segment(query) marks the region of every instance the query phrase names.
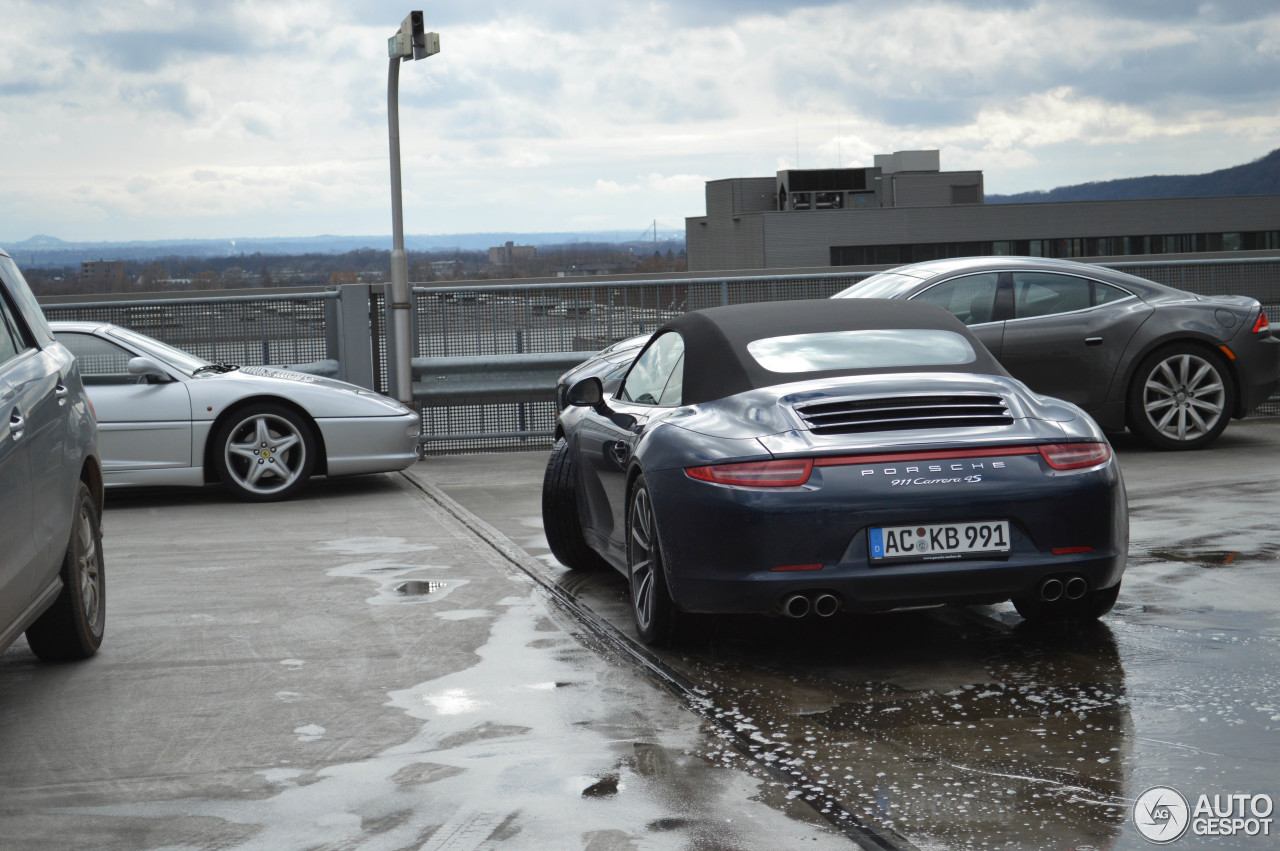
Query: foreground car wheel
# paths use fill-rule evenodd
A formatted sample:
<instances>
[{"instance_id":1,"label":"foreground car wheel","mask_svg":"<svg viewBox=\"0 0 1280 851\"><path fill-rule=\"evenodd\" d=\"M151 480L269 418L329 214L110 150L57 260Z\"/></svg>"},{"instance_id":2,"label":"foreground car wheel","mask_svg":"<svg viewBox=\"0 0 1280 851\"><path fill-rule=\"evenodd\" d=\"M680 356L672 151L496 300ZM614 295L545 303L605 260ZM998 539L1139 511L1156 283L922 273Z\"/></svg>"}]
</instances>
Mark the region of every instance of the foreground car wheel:
<instances>
[{"instance_id":1,"label":"foreground car wheel","mask_svg":"<svg viewBox=\"0 0 1280 851\"><path fill-rule=\"evenodd\" d=\"M240 498L252 501L282 500L293 496L304 486L314 468L316 451L310 425L301 415L281 405L258 404L237 412L219 431L215 441L215 460L221 480Z\"/></svg>"},{"instance_id":2,"label":"foreground car wheel","mask_svg":"<svg viewBox=\"0 0 1280 851\"><path fill-rule=\"evenodd\" d=\"M94 655L101 645L105 623L105 580L101 541L101 517L99 509L87 486L82 481L78 487L71 535L60 572L63 588L54 605L26 630L27 643L38 658L53 661L82 659Z\"/></svg>"},{"instance_id":3,"label":"foreground car wheel","mask_svg":"<svg viewBox=\"0 0 1280 851\"><path fill-rule=\"evenodd\" d=\"M1134 432L1149 445L1159 449L1186 450L1202 448L1217 438L1226 427L1235 403L1234 386L1222 358L1209 350L1189 345L1175 345L1157 351L1142 361L1135 374L1129 397L1129 423Z\"/></svg>"},{"instance_id":4,"label":"foreground car wheel","mask_svg":"<svg viewBox=\"0 0 1280 851\"><path fill-rule=\"evenodd\" d=\"M668 644L675 638L680 617L668 590L660 544L658 538L651 497L642 475L635 483L628 517L627 542L627 557L630 592L634 618L640 639L649 644Z\"/></svg>"},{"instance_id":5,"label":"foreground car wheel","mask_svg":"<svg viewBox=\"0 0 1280 851\"><path fill-rule=\"evenodd\" d=\"M544 532L552 553L561 564L573 570L596 570L605 564L585 541L577 505L577 487L576 466L572 452L565 439L561 438L553 445L544 476L542 495L542 515Z\"/></svg>"},{"instance_id":6,"label":"foreground car wheel","mask_svg":"<svg viewBox=\"0 0 1280 851\"><path fill-rule=\"evenodd\" d=\"M1029 623L1051 623L1055 622L1096 620L1111 611L1117 601L1121 585L1118 583L1111 588L1091 591L1079 600L1068 600L1064 599L1048 602L1038 598L1013 598L1013 603L1020 616Z\"/></svg>"}]
</instances>

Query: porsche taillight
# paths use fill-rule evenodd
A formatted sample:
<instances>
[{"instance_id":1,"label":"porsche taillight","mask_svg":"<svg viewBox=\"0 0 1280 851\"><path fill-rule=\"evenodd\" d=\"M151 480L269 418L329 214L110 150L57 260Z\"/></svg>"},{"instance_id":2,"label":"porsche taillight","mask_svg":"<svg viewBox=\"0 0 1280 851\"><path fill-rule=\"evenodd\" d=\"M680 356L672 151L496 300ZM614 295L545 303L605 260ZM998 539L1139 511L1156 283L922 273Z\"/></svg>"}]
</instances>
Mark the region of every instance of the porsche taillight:
<instances>
[{"instance_id":1,"label":"porsche taillight","mask_svg":"<svg viewBox=\"0 0 1280 851\"><path fill-rule=\"evenodd\" d=\"M1269 332L1270 328L1268 319L1264 310L1262 310L1252 329L1252 333L1256 334L1260 334Z\"/></svg>"},{"instance_id":2,"label":"porsche taillight","mask_svg":"<svg viewBox=\"0 0 1280 851\"><path fill-rule=\"evenodd\" d=\"M812 459L786 459L778 460L710 465L686 468L685 472L690 478L718 484L751 487L790 487L802 485L809 480L813 465Z\"/></svg>"},{"instance_id":3,"label":"porsche taillight","mask_svg":"<svg viewBox=\"0 0 1280 851\"><path fill-rule=\"evenodd\" d=\"M1111 458L1111 449L1108 443L1081 443L1050 444L1038 446L1039 452L1049 466L1056 470L1074 470L1096 466L1105 462Z\"/></svg>"}]
</instances>

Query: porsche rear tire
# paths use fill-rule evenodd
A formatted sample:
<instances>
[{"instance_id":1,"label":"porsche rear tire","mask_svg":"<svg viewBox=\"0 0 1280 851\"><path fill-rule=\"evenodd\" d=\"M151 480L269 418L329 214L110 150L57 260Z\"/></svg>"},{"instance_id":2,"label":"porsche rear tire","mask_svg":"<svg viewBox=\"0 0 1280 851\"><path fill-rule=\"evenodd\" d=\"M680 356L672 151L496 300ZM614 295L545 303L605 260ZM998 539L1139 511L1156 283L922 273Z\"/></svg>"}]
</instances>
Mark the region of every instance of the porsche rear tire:
<instances>
[{"instance_id":1,"label":"porsche rear tire","mask_svg":"<svg viewBox=\"0 0 1280 851\"><path fill-rule=\"evenodd\" d=\"M668 645L674 643L683 625L684 616L678 609L670 595L650 492L642 475L634 482L627 524L627 560L630 596L637 632L642 642L653 645Z\"/></svg>"},{"instance_id":2,"label":"porsche rear tire","mask_svg":"<svg viewBox=\"0 0 1280 851\"><path fill-rule=\"evenodd\" d=\"M589 547L584 537L577 502L577 470L572 451L565 439L560 437L553 446L544 475L542 494L542 516L544 533L552 553L561 564L572 570L593 571L605 566L603 559Z\"/></svg>"},{"instance_id":3,"label":"porsche rear tire","mask_svg":"<svg viewBox=\"0 0 1280 851\"><path fill-rule=\"evenodd\" d=\"M1115 586L1106 589L1092 590L1078 600L1071 601L1064 599L1048 602L1035 597L1017 597L1012 600L1014 607L1022 618L1029 623L1053 623L1071 621L1088 621L1098 619L1110 612L1117 601L1121 586L1119 582Z\"/></svg>"}]
</instances>

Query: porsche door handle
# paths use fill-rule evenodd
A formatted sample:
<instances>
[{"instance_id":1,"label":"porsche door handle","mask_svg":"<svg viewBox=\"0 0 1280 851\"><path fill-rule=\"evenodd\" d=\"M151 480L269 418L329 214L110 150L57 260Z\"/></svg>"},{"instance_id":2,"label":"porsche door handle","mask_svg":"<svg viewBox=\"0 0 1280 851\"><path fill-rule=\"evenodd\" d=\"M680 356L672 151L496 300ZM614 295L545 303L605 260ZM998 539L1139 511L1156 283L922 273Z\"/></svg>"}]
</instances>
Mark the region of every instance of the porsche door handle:
<instances>
[{"instance_id":1,"label":"porsche door handle","mask_svg":"<svg viewBox=\"0 0 1280 851\"><path fill-rule=\"evenodd\" d=\"M1103 338L1100 336L1091 337L1085 338L1085 344L1088 346L1099 346L1103 344Z\"/></svg>"},{"instance_id":2,"label":"porsche door handle","mask_svg":"<svg viewBox=\"0 0 1280 851\"><path fill-rule=\"evenodd\" d=\"M65 406L69 395L69 390L64 384L58 384L55 389L55 396L58 401L59 406Z\"/></svg>"},{"instance_id":3,"label":"porsche door handle","mask_svg":"<svg viewBox=\"0 0 1280 851\"><path fill-rule=\"evenodd\" d=\"M614 461L620 465L625 465L629 457L629 447L625 442L617 441L612 444L610 448L610 453Z\"/></svg>"},{"instance_id":4,"label":"porsche door handle","mask_svg":"<svg viewBox=\"0 0 1280 851\"><path fill-rule=\"evenodd\" d=\"M10 420L10 430L12 438L16 442L21 440L25 427L25 419L15 410L12 414Z\"/></svg>"}]
</instances>

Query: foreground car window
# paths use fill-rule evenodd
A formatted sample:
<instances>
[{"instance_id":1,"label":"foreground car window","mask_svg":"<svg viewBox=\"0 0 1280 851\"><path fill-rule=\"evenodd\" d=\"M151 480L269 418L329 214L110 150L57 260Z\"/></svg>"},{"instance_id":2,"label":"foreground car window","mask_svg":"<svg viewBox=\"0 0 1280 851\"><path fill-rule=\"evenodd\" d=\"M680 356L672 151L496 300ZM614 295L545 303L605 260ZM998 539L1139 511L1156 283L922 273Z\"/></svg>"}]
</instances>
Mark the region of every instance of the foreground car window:
<instances>
[{"instance_id":1,"label":"foreground car window","mask_svg":"<svg viewBox=\"0 0 1280 851\"><path fill-rule=\"evenodd\" d=\"M2 292L0 292L0 365L13 358L28 347L19 330L15 316L11 313L10 308Z\"/></svg>"},{"instance_id":2,"label":"foreground car window","mask_svg":"<svg viewBox=\"0 0 1280 851\"><path fill-rule=\"evenodd\" d=\"M967 340L952 331L924 329L878 329L813 333L766 338L753 341L747 345L748 352L766 370L779 373L800 373L839 370L956 365L974 362L976 354Z\"/></svg>"}]
</instances>

